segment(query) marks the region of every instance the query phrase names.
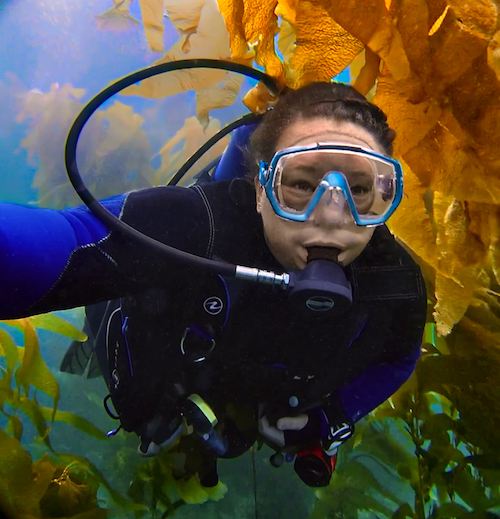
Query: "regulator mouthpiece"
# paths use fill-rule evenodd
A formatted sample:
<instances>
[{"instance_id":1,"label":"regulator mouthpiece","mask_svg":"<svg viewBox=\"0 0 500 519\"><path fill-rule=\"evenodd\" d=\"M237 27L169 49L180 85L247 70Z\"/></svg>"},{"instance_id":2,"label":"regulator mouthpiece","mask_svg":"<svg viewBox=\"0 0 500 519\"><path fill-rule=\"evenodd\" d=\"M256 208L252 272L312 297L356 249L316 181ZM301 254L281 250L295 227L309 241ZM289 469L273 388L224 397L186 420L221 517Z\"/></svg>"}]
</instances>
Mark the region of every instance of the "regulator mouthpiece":
<instances>
[{"instance_id":1,"label":"regulator mouthpiece","mask_svg":"<svg viewBox=\"0 0 500 519\"><path fill-rule=\"evenodd\" d=\"M297 308L310 314L323 315L339 315L345 312L352 303L352 288L343 270L336 260L340 251L338 249L314 247L309 250L308 263L304 269L290 274L290 282L288 288L291 302Z\"/></svg>"}]
</instances>

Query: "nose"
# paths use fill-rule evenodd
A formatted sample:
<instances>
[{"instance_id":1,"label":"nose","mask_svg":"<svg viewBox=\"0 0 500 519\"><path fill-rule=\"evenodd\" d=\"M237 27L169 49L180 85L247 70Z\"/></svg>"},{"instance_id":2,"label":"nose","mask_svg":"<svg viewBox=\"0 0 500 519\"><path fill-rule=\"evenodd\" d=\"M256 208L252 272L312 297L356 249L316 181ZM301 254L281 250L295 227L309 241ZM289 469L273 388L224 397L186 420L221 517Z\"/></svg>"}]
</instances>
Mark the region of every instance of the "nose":
<instances>
[{"instance_id":1,"label":"nose","mask_svg":"<svg viewBox=\"0 0 500 519\"><path fill-rule=\"evenodd\" d=\"M353 219L340 187L331 187L326 190L312 214L314 221L317 225L338 226L344 225L348 223Z\"/></svg>"}]
</instances>

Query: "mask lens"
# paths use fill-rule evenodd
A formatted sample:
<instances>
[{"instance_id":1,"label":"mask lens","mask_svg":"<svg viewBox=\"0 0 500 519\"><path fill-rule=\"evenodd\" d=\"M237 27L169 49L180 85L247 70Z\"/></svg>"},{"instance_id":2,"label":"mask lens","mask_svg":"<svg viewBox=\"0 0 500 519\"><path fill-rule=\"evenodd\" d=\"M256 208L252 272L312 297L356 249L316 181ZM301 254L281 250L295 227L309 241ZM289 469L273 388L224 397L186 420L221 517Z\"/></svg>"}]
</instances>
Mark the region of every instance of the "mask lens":
<instances>
[{"instance_id":1,"label":"mask lens","mask_svg":"<svg viewBox=\"0 0 500 519\"><path fill-rule=\"evenodd\" d=\"M342 174L347 184L347 196L351 198L353 205L359 216L365 219L376 219L388 212L395 198L395 171L392 163L358 152L330 149L302 151L285 155L278 160L276 167L273 188L274 195L281 208L289 213L300 214L305 213L316 194L321 181L330 173L338 173Z\"/></svg>"}]
</instances>

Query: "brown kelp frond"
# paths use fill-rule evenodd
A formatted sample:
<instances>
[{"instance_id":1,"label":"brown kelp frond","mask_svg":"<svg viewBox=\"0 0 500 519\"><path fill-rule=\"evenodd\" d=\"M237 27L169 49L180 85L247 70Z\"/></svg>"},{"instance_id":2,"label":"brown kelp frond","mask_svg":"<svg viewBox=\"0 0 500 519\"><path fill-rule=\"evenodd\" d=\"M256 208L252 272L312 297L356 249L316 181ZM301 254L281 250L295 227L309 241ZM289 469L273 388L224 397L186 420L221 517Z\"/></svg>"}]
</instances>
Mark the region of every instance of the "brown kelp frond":
<instances>
[{"instance_id":1,"label":"brown kelp frond","mask_svg":"<svg viewBox=\"0 0 500 519\"><path fill-rule=\"evenodd\" d=\"M150 164L152 154L149 140L142 126L145 120L130 107L120 102L116 102L104 110L100 110L89 120L82 133L77 156L79 170L85 182L97 198L104 198L134 189L151 186L153 171ZM58 209L79 205L81 201L68 180L61 147L74 120L83 107L80 99L85 92L81 89L76 89L68 84L63 85L53 84L49 92L29 91L18 95L20 104L17 120L28 124L28 135L20 144L27 151L29 160L37 169L33 182L33 187L38 190L38 205Z\"/></svg>"}]
</instances>

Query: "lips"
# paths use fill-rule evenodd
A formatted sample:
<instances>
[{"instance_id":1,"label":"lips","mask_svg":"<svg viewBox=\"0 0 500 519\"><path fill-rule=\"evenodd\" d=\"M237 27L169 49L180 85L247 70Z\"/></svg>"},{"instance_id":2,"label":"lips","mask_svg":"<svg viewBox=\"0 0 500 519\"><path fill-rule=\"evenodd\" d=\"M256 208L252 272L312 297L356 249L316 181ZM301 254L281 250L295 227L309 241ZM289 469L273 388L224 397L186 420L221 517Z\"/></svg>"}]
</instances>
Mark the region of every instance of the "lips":
<instances>
[{"instance_id":1,"label":"lips","mask_svg":"<svg viewBox=\"0 0 500 519\"><path fill-rule=\"evenodd\" d=\"M340 248L333 247L313 246L311 247L307 247L306 249L308 253L307 262L308 263L314 260L321 259L325 259L333 261L338 263L338 255L342 252Z\"/></svg>"}]
</instances>

